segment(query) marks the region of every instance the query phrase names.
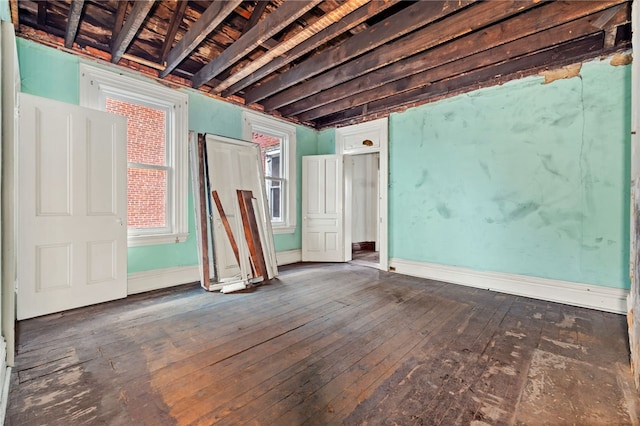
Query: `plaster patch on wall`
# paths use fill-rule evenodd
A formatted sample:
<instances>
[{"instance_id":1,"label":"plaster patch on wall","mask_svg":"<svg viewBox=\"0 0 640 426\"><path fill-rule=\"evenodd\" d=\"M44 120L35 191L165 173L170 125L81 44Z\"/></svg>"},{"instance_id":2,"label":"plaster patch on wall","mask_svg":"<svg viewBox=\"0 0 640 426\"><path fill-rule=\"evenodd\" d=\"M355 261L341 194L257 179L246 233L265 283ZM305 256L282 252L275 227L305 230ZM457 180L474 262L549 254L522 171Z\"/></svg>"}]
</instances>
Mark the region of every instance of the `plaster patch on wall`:
<instances>
[{"instance_id":1,"label":"plaster patch on wall","mask_svg":"<svg viewBox=\"0 0 640 426\"><path fill-rule=\"evenodd\" d=\"M539 74L545 78L543 84L548 84L553 82L557 80L573 78L579 76L582 68L582 63L573 64L557 69L544 71Z\"/></svg>"},{"instance_id":2,"label":"plaster patch on wall","mask_svg":"<svg viewBox=\"0 0 640 426\"><path fill-rule=\"evenodd\" d=\"M613 56L610 61L611 66L622 66L631 64L633 61L633 56L631 53L627 52L628 53L618 53L614 55Z\"/></svg>"}]
</instances>

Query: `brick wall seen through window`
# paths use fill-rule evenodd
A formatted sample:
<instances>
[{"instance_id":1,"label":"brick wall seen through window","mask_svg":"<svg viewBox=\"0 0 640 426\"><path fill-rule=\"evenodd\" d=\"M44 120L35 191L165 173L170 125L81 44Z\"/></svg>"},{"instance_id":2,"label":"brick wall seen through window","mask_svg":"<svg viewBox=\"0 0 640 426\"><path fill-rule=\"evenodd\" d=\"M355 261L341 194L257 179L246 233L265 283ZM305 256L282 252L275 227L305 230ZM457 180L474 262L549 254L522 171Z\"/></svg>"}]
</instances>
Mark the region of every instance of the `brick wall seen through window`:
<instances>
[{"instance_id":1,"label":"brick wall seen through window","mask_svg":"<svg viewBox=\"0 0 640 426\"><path fill-rule=\"evenodd\" d=\"M133 228L161 228L167 226L167 188L168 171L166 163L166 115L164 111L107 97L106 102L106 111L127 117L128 157L128 227Z\"/></svg>"}]
</instances>

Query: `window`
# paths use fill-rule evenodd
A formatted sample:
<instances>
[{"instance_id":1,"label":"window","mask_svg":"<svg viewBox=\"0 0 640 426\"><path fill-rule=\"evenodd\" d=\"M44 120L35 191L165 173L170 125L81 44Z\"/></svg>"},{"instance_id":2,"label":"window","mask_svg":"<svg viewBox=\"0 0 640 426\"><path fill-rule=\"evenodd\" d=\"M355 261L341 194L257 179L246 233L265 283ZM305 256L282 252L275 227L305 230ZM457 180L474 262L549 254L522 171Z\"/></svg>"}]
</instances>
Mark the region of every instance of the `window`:
<instances>
[{"instance_id":1,"label":"window","mask_svg":"<svg viewBox=\"0 0 640 426\"><path fill-rule=\"evenodd\" d=\"M274 233L294 233L296 224L296 190L295 185L296 177L295 170L296 158L295 151L296 145L295 126L255 113L244 111L243 116L243 138L257 143L261 148L262 160L265 177L265 184L271 220Z\"/></svg>"},{"instance_id":2,"label":"window","mask_svg":"<svg viewBox=\"0 0 640 426\"><path fill-rule=\"evenodd\" d=\"M185 240L188 235L187 210L187 96L162 86L137 80L107 71L80 64L80 89L81 105L103 110L127 117L128 155L128 234L129 246L180 242Z\"/></svg>"}]
</instances>

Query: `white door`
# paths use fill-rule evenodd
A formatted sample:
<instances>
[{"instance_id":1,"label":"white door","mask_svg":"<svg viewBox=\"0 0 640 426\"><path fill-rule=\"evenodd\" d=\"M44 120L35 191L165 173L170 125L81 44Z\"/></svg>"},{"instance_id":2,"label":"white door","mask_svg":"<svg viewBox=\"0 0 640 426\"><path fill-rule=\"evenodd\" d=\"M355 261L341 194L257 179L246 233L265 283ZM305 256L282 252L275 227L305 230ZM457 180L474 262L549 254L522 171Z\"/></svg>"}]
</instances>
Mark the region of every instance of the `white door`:
<instances>
[{"instance_id":1,"label":"white door","mask_svg":"<svg viewBox=\"0 0 640 426\"><path fill-rule=\"evenodd\" d=\"M257 204L255 211L259 225L264 230L261 234L263 253L267 266L267 280L277 275L277 265L272 235L270 218L268 217L260 150L258 144L212 135L206 135L207 167L211 191L217 192L225 215L233 233L234 240L239 250L240 266L237 261L220 215L214 201L212 205L213 219L213 249L215 255L217 278L219 282L246 281L247 276L241 276L251 272L249 254L239 209L237 190L247 190L252 192Z\"/></svg>"},{"instance_id":2,"label":"white door","mask_svg":"<svg viewBox=\"0 0 640 426\"><path fill-rule=\"evenodd\" d=\"M125 297L127 292L126 131L126 118L25 94L19 94L18 178L17 319L23 319Z\"/></svg>"},{"instance_id":3,"label":"white door","mask_svg":"<svg viewBox=\"0 0 640 426\"><path fill-rule=\"evenodd\" d=\"M341 262L346 261L344 248L343 207L343 157L338 155L303 156L302 179L302 261Z\"/></svg>"}]
</instances>

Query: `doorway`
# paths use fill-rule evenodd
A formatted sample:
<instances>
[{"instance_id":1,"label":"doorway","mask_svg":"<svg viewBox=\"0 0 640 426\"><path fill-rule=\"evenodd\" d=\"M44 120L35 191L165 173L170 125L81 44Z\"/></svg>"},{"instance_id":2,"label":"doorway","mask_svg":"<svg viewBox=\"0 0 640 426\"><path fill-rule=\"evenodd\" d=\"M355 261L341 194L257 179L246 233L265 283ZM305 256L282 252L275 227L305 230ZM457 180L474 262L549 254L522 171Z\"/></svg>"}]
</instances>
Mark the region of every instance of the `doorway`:
<instances>
[{"instance_id":1,"label":"doorway","mask_svg":"<svg viewBox=\"0 0 640 426\"><path fill-rule=\"evenodd\" d=\"M380 268L380 218L379 191L380 157L379 151L362 154L345 156L346 168L346 184L350 186L347 191L350 195L351 201L349 208L350 233L352 262L360 265Z\"/></svg>"}]
</instances>

